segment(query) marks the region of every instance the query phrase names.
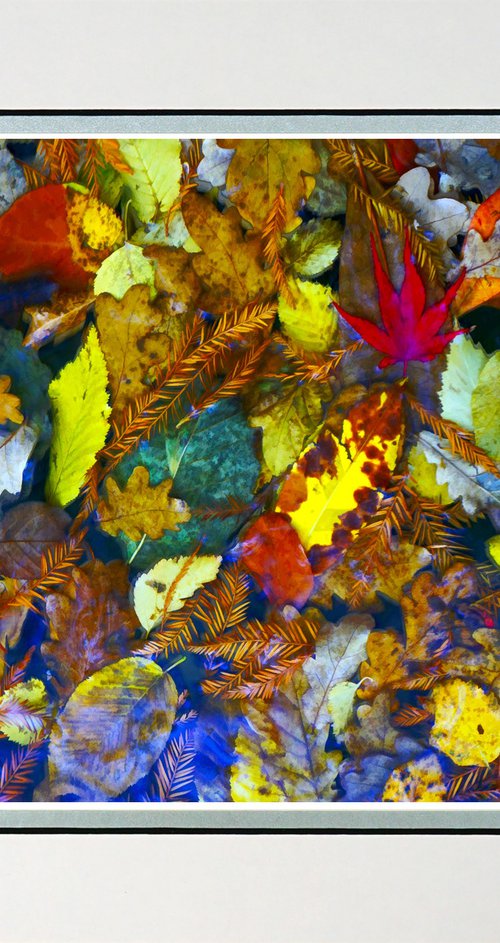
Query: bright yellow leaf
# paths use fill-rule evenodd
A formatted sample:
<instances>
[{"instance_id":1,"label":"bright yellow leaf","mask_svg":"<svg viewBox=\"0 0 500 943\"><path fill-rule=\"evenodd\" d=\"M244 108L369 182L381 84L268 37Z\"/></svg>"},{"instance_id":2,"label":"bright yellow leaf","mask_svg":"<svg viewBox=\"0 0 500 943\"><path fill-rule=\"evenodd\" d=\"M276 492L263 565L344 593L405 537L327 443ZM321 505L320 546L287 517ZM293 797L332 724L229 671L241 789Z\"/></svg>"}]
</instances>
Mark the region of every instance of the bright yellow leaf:
<instances>
[{"instance_id":1,"label":"bright yellow leaf","mask_svg":"<svg viewBox=\"0 0 500 943\"><path fill-rule=\"evenodd\" d=\"M443 753L450 757L457 765L464 766L472 765L486 766L493 762L500 753L500 705L494 693L486 694L481 687L469 681L454 679L437 684L431 696L435 711L434 724L430 733L430 742Z\"/></svg>"},{"instance_id":2,"label":"bright yellow leaf","mask_svg":"<svg viewBox=\"0 0 500 943\"><path fill-rule=\"evenodd\" d=\"M281 294L278 305L278 314L283 331L296 345L304 350L321 353L326 353L332 348L337 327L337 314L332 305L332 300L337 297L329 288L314 282L291 280L289 284L291 296L289 301Z\"/></svg>"},{"instance_id":3,"label":"bright yellow leaf","mask_svg":"<svg viewBox=\"0 0 500 943\"><path fill-rule=\"evenodd\" d=\"M145 629L150 630L159 623L166 613L180 610L186 601L204 584L213 580L217 575L222 557L209 555L200 555L195 557L180 557L160 560L153 568L139 577L134 587L134 605L138 618Z\"/></svg>"},{"instance_id":4,"label":"bright yellow leaf","mask_svg":"<svg viewBox=\"0 0 500 943\"><path fill-rule=\"evenodd\" d=\"M445 800L446 790L443 774L439 760L433 753L396 768L386 782L382 796L382 801L403 802L437 802Z\"/></svg>"},{"instance_id":5,"label":"bright yellow leaf","mask_svg":"<svg viewBox=\"0 0 500 943\"><path fill-rule=\"evenodd\" d=\"M95 326L91 326L84 345L74 360L66 365L51 383L48 390L53 412L53 433L49 471L46 487L46 497L50 504L65 506L77 496L87 473L94 463L98 452L103 446L108 432L110 411L107 389L108 373Z\"/></svg>"}]
</instances>

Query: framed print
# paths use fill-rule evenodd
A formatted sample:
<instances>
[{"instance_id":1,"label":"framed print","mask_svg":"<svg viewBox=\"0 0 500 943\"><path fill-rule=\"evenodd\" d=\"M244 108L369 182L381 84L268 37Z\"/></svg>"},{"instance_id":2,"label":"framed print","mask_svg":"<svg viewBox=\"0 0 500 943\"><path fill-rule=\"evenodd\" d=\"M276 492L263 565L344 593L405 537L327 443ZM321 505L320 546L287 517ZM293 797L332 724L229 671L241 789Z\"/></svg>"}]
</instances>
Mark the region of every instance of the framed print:
<instances>
[{"instance_id":1,"label":"framed print","mask_svg":"<svg viewBox=\"0 0 500 943\"><path fill-rule=\"evenodd\" d=\"M0 157L0 672L0 826L4 828L289 829L494 829L498 823L500 714L498 679L498 614L500 602L500 477L499 370L500 124L497 115L290 114L132 114L3 115Z\"/></svg>"}]
</instances>

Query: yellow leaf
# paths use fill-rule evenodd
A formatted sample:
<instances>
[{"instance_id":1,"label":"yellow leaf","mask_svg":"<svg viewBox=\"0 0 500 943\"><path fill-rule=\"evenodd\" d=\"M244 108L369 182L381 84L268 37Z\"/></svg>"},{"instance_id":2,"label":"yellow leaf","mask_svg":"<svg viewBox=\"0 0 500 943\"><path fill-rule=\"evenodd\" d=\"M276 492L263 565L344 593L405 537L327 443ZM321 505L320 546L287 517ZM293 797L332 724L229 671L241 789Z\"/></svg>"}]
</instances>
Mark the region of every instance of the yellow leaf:
<instances>
[{"instance_id":1,"label":"yellow leaf","mask_svg":"<svg viewBox=\"0 0 500 943\"><path fill-rule=\"evenodd\" d=\"M493 560L496 564L496 565L500 567L500 535L496 535L487 541L487 547L489 555Z\"/></svg>"},{"instance_id":2,"label":"yellow leaf","mask_svg":"<svg viewBox=\"0 0 500 943\"><path fill-rule=\"evenodd\" d=\"M231 200L238 208L243 218L249 222L257 229L261 228L279 189L282 184L287 213L285 232L291 232L302 222L296 213L302 203L307 200L315 186L314 174L320 171L321 162L310 140L300 139L285 140L281 139L245 139L228 142L224 140L224 145L235 149L228 171L226 184Z\"/></svg>"},{"instance_id":3,"label":"yellow leaf","mask_svg":"<svg viewBox=\"0 0 500 943\"><path fill-rule=\"evenodd\" d=\"M435 713L434 724L430 733L430 743L460 766L487 766L496 759L500 750L500 705L494 693L487 694L476 684L459 679L452 679L438 684L434 689L430 700L434 707Z\"/></svg>"},{"instance_id":4,"label":"yellow leaf","mask_svg":"<svg viewBox=\"0 0 500 943\"><path fill-rule=\"evenodd\" d=\"M278 313L282 328L285 334L303 350L321 353L325 353L332 349L337 328L337 315L332 306L332 299L337 297L330 289L318 283L304 281L290 280L289 287L291 296L290 302L281 294L278 305Z\"/></svg>"},{"instance_id":5,"label":"yellow leaf","mask_svg":"<svg viewBox=\"0 0 500 943\"><path fill-rule=\"evenodd\" d=\"M48 705L47 693L43 681L34 678L27 681L22 681L12 686L0 697L0 732L11 741L21 745L26 745L36 740L43 728Z\"/></svg>"},{"instance_id":6,"label":"yellow leaf","mask_svg":"<svg viewBox=\"0 0 500 943\"><path fill-rule=\"evenodd\" d=\"M333 686L328 695L328 708L333 727L334 734L337 740L342 738L347 725L352 716L356 692L359 684L349 681L341 681Z\"/></svg>"},{"instance_id":7,"label":"yellow leaf","mask_svg":"<svg viewBox=\"0 0 500 943\"><path fill-rule=\"evenodd\" d=\"M11 377L3 375L0 378L0 425L9 420L14 423L19 424L23 422L23 416L18 408L21 404L19 397L8 392L11 385Z\"/></svg>"},{"instance_id":8,"label":"yellow leaf","mask_svg":"<svg viewBox=\"0 0 500 943\"><path fill-rule=\"evenodd\" d=\"M170 559L162 559L150 570L139 577L134 587L134 605L138 618L145 629L150 630L159 623L166 613L181 609L186 601L204 584L213 580L217 575L222 557L210 555L188 557L184 556Z\"/></svg>"},{"instance_id":9,"label":"yellow leaf","mask_svg":"<svg viewBox=\"0 0 500 943\"><path fill-rule=\"evenodd\" d=\"M388 390L376 391L352 408L343 425L342 442L327 429L322 432L317 443L305 449L281 489L276 510L287 513L306 551L316 545L330 547L340 538L339 548L345 549L347 533L351 538L357 533L366 513L373 513L378 503L377 487L388 481L397 459L401 428L401 396L399 387Z\"/></svg>"},{"instance_id":10,"label":"yellow leaf","mask_svg":"<svg viewBox=\"0 0 500 943\"><path fill-rule=\"evenodd\" d=\"M192 257L192 266L204 284L205 290L202 300L206 309L219 315L234 307L241 307L260 296L269 296L275 293L274 279L270 270L264 270L261 257L262 249L260 238L244 233L240 216L235 206L221 213L208 198L190 190L184 198L182 206L185 221L189 231L202 251Z\"/></svg>"},{"instance_id":11,"label":"yellow leaf","mask_svg":"<svg viewBox=\"0 0 500 943\"><path fill-rule=\"evenodd\" d=\"M386 782L382 796L382 801L403 802L437 802L445 800L446 790L442 770L437 756L430 754L396 768Z\"/></svg>"},{"instance_id":12,"label":"yellow leaf","mask_svg":"<svg viewBox=\"0 0 500 943\"><path fill-rule=\"evenodd\" d=\"M114 479L108 478L105 483L106 499L99 502L97 510L100 526L107 532L116 537L120 531L133 540L138 541L145 535L153 539L160 539L166 530L177 530L179 523L189 520L191 516L186 504L181 500L169 497L173 482L169 478L152 488L149 483L149 471L143 466L138 466L133 470L122 492Z\"/></svg>"},{"instance_id":13,"label":"yellow leaf","mask_svg":"<svg viewBox=\"0 0 500 943\"><path fill-rule=\"evenodd\" d=\"M182 169L180 156L181 145L179 140L163 138L161 139L139 139L121 140L120 145L120 152L131 169L131 174L122 172L121 176L130 193L132 204L141 222L149 222L167 213L179 195Z\"/></svg>"},{"instance_id":14,"label":"yellow leaf","mask_svg":"<svg viewBox=\"0 0 500 943\"><path fill-rule=\"evenodd\" d=\"M53 436L51 448L49 472L46 487L46 497L50 504L65 506L77 496L86 474L94 463L98 451L103 447L108 430L110 409L106 387L108 380L106 365L95 327L91 326L84 345L74 360L66 365L51 383L48 390L53 412Z\"/></svg>"},{"instance_id":15,"label":"yellow leaf","mask_svg":"<svg viewBox=\"0 0 500 943\"><path fill-rule=\"evenodd\" d=\"M256 407L249 415L248 420L251 427L263 429L262 449L264 460L272 475L280 475L298 457L305 443L317 429L322 417L321 401L318 387L313 384L301 386L280 398L271 397L268 399L260 397Z\"/></svg>"},{"instance_id":16,"label":"yellow leaf","mask_svg":"<svg viewBox=\"0 0 500 943\"><path fill-rule=\"evenodd\" d=\"M429 461L424 452L421 444L418 443L411 448L408 458L409 469L411 473L411 485L420 496L434 502L444 505L449 505L452 501L446 481L439 485L437 479L438 465Z\"/></svg>"},{"instance_id":17,"label":"yellow leaf","mask_svg":"<svg viewBox=\"0 0 500 943\"><path fill-rule=\"evenodd\" d=\"M177 691L172 678L153 661L140 657L129 657L102 668L78 685L60 713L52 731L49 754L49 795L52 800L69 793L85 800L108 800L119 795L148 773L164 748L173 724L177 700Z\"/></svg>"},{"instance_id":18,"label":"yellow leaf","mask_svg":"<svg viewBox=\"0 0 500 943\"><path fill-rule=\"evenodd\" d=\"M119 414L127 404L145 389L144 382L151 365L165 361L176 333L176 325L168 320L166 326L172 336L164 330L163 316L160 309L151 304L149 289L141 284L129 289L120 301L109 294L100 295L96 301L96 318L99 335L109 374L109 383L112 393L113 416Z\"/></svg>"}]
</instances>

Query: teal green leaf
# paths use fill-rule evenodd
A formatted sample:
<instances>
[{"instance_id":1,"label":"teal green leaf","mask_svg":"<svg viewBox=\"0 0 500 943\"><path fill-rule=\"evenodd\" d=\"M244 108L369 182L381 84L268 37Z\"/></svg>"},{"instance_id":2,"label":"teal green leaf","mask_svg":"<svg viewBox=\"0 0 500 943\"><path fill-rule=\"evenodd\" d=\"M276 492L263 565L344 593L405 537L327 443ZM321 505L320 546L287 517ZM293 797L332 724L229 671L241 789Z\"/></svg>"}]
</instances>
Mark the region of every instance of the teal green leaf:
<instances>
[{"instance_id":1,"label":"teal green leaf","mask_svg":"<svg viewBox=\"0 0 500 943\"><path fill-rule=\"evenodd\" d=\"M203 540L203 554L225 552L227 542L242 524L242 516L234 516L221 520L204 520L195 514L197 509L210 509L227 506L230 497L243 504L251 501L260 468L254 450L254 437L258 434L249 428L243 411L236 399L220 402L177 431L158 433L148 442L141 442L137 450L124 458L113 474L122 488L136 465L144 465L150 471L150 483L153 487L168 478L174 479L171 496L185 501L192 514L191 520L181 524L177 532L166 533L163 538L155 541L146 539L132 562L139 569L149 568L161 559L190 554ZM118 538L128 560L140 546L123 535Z\"/></svg>"},{"instance_id":2,"label":"teal green leaf","mask_svg":"<svg viewBox=\"0 0 500 943\"><path fill-rule=\"evenodd\" d=\"M49 415L50 402L48 394L48 388L52 378L51 370L40 360L38 351L23 346L23 336L20 331L6 329L0 326L0 357L1 373L10 377L12 382L9 392L21 398L21 409L27 425L33 430L38 440L34 457L41 457L47 449L50 440L51 426Z\"/></svg>"}]
</instances>

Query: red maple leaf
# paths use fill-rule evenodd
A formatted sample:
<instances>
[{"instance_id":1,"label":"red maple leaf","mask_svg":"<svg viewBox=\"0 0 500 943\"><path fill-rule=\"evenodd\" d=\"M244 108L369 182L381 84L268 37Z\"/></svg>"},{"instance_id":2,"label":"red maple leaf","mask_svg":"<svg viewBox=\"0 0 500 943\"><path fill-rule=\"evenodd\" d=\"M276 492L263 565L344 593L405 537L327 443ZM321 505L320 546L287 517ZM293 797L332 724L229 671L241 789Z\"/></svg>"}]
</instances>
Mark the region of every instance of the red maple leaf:
<instances>
[{"instance_id":1,"label":"red maple leaf","mask_svg":"<svg viewBox=\"0 0 500 943\"><path fill-rule=\"evenodd\" d=\"M466 274L464 270L438 303L426 308L425 287L412 258L408 231L405 240L404 261L405 276L401 291L397 292L381 265L372 236L371 241L380 312L383 324L383 328L364 318L349 314L333 301L334 306L346 321L372 346L384 354L378 365L382 368L402 361L405 370L410 360L429 361L435 358L458 334L465 333L467 328L439 334L449 315L449 308Z\"/></svg>"}]
</instances>

